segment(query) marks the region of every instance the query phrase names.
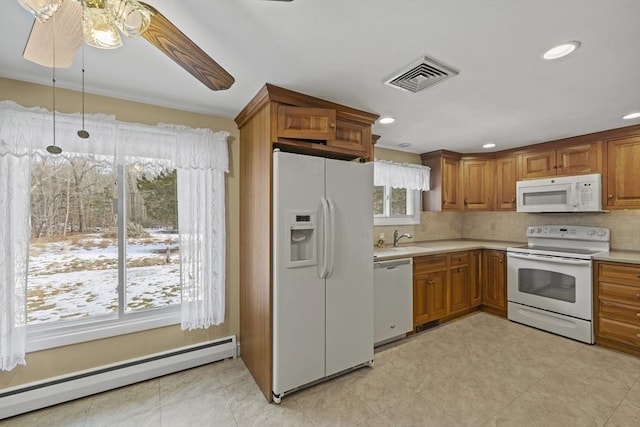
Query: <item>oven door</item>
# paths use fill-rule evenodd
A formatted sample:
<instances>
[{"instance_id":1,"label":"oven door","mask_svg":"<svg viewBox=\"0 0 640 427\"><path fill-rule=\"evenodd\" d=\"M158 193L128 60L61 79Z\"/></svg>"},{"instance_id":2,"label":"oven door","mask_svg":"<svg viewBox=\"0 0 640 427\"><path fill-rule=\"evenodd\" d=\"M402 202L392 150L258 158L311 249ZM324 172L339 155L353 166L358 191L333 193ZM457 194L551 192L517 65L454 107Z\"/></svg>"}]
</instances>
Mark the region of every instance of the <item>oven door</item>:
<instances>
[{"instance_id":1,"label":"oven door","mask_svg":"<svg viewBox=\"0 0 640 427\"><path fill-rule=\"evenodd\" d=\"M591 260L576 259L544 255L508 252L507 270L507 293L509 301L586 320L592 320L592 275Z\"/></svg>"}]
</instances>

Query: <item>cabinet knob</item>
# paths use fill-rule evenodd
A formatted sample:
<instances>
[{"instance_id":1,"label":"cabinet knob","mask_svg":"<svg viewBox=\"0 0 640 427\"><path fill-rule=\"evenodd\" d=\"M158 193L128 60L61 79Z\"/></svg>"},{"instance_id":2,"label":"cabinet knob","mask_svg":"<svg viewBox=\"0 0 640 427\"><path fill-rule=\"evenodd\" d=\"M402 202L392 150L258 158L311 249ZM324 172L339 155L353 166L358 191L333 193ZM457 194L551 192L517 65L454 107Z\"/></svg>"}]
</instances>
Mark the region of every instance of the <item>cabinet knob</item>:
<instances>
[{"instance_id":1,"label":"cabinet knob","mask_svg":"<svg viewBox=\"0 0 640 427\"><path fill-rule=\"evenodd\" d=\"M640 298L640 293L638 294L636 294L636 298Z\"/></svg>"},{"instance_id":2,"label":"cabinet knob","mask_svg":"<svg viewBox=\"0 0 640 427\"><path fill-rule=\"evenodd\" d=\"M464 199L464 205L467 206L468 204L468 203L467 199Z\"/></svg>"},{"instance_id":3,"label":"cabinet knob","mask_svg":"<svg viewBox=\"0 0 640 427\"><path fill-rule=\"evenodd\" d=\"M564 166L560 164L561 165L557 165L557 168L561 168Z\"/></svg>"},{"instance_id":4,"label":"cabinet knob","mask_svg":"<svg viewBox=\"0 0 640 427\"><path fill-rule=\"evenodd\" d=\"M614 195L612 194L610 194L606 197L610 200L612 200L614 197Z\"/></svg>"},{"instance_id":5,"label":"cabinet knob","mask_svg":"<svg viewBox=\"0 0 640 427\"><path fill-rule=\"evenodd\" d=\"M457 268L459 269L456 271L461 272L464 270L462 268Z\"/></svg>"},{"instance_id":6,"label":"cabinet knob","mask_svg":"<svg viewBox=\"0 0 640 427\"><path fill-rule=\"evenodd\" d=\"M500 262L498 263L503 263L503 260L501 259L497 260Z\"/></svg>"},{"instance_id":7,"label":"cabinet knob","mask_svg":"<svg viewBox=\"0 0 640 427\"><path fill-rule=\"evenodd\" d=\"M336 126L336 124L332 122L330 124L329 122L329 127L331 128L335 128Z\"/></svg>"},{"instance_id":8,"label":"cabinet knob","mask_svg":"<svg viewBox=\"0 0 640 427\"><path fill-rule=\"evenodd\" d=\"M639 312L635 315L638 317L640 317L640 312Z\"/></svg>"},{"instance_id":9,"label":"cabinet knob","mask_svg":"<svg viewBox=\"0 0 640 427\"><path fill-rule=\"evenodd\" d=\"M640 278L640 273L637 273L636 276L638 278Z\"/></svg>"},{"instance_id":10,"label":"cabinet knob","mask_svg":"<svg viewBox=\"0 0 640 427\"><path fill-rule=\"evenodd\" d=\"M555 165L551 168L556 169L559 167L556 165Z\"/></svg>"},{"instance_id":11,"label":"cabinet knob","mask_svg":"<svg viewBox=\"0 0 640 427\"><path fill-rule=\"evenodd\" d=\"M512 203L512 204L516 202L516 199L514 198L512 198L510 202Z\"/></svg>"}]
</instances>

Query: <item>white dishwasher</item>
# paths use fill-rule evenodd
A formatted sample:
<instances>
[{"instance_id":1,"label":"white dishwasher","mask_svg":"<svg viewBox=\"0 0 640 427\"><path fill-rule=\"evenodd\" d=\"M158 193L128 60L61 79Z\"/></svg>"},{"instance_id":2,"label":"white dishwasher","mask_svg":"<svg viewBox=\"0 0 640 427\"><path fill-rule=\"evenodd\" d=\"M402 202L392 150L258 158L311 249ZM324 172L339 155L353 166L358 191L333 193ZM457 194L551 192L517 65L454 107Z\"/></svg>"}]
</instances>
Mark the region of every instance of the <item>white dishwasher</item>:
<instances>
[{"instance_id":1,"label":"white dishwasher","mask_svg":"<svg viewBox=\"0 0 640 427\"><path fill-rule=\"evenodd\" d=\"M374 261L374 345L380 345L398 338L404 337L406 333L413 330L413 309L412 258L383 261Z\"/></svg>"}]
</instances>

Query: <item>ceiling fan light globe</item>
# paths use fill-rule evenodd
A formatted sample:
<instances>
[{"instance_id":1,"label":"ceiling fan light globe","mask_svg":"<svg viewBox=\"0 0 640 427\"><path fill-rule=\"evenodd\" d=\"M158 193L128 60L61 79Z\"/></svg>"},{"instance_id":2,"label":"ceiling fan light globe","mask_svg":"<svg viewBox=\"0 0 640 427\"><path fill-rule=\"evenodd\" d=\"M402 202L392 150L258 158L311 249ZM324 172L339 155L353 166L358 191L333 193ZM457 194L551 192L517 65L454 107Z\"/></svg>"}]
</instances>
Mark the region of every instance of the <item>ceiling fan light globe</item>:
<instances>
[{"instance_id":1,"label":"ceiling fan light globe","mask_svg":"<svg viewBox=\"0 0 640 427\"><path fill-rule=\"evenodd\" d=\"M25 9L34 15L37 20L41 22L46 22L58 9L64 0L17 0L20 5Z\"/></svg>"},{"instance_id":2,"label":"ceiling fan light globe","mask_svg":"<svg viewBox=\"0 0 640 427\"><path fill-rule=\"evenodd\" d=\"M84 38L87 44L94 47L104 49L113 49L122 46L122 41L119 32L108 9L102 8L92 8L85 5L82 22L83 32Z\"/></svg>"},{"instance_id":3,"label":"ceiling fan light globe","mask_svg":"<svg viewBox=\"0 0 640 427\"><path fill-rule=\"evenodd\" d=\"M114 21L119 30L125 35L129 37L138 37L148 29L151 21L151 12L135 0L108 0L109 7L112 13Z\"/></svg>"}]
</instances>

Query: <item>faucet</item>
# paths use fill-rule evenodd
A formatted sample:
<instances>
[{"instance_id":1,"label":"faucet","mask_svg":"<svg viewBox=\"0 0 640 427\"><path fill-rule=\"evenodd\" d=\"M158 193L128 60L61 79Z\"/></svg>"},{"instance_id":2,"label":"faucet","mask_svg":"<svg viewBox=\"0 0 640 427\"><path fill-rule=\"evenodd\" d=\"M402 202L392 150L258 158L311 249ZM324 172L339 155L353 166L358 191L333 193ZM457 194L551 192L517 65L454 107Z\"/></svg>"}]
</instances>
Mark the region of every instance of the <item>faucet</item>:
<instances>
[{"instance_id":1,"label":"faucet","mask_svg":"<svg viewBox=\"0 0 640 427\"><path fill-rule=\"evenodd\" d=\"M398 242L401 238L406 237L410 239L412 239L412 235L407 233L398 236L398 231L397 228L394 232L393 237L393 247L397 247L398 246Z\"/></svg>"}]
</instances>

